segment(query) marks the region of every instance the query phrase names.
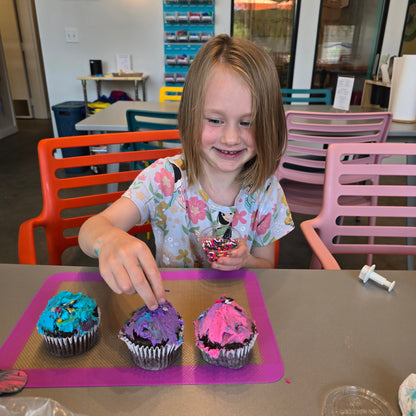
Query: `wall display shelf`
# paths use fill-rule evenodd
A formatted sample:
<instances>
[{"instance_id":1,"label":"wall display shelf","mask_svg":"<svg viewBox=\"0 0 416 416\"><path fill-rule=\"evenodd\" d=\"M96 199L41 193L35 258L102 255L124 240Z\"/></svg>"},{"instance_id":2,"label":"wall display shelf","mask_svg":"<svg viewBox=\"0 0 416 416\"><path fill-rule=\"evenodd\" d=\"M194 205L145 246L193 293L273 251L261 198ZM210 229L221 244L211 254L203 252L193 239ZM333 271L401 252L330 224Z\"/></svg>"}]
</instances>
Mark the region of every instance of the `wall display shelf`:
<instances>
[{"instance_id":1,"label":"wall display shelf","mask_svg":"<svg viewBox=\"0 0 416 416\"><path fill-rule=\"evenodd\" d=\"M203 43L214 37L215 25L215 0L164 0L163 16L164 20L164 43L165 65L165 85L182 86L185 80L186 75L190 65Z\"/></svg>"}]
</instances>

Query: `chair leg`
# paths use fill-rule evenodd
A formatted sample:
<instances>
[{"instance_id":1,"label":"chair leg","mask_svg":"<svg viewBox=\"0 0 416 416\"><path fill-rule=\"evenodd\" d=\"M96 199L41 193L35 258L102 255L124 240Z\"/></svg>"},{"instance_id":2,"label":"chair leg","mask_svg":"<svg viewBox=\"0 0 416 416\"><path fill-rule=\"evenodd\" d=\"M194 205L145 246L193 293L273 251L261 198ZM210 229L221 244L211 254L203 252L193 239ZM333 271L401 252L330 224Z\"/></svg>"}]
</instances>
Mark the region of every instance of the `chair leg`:
<instances>
[{"instance_id":1,"label":"chair leg","mask_svg":"<svg viewBox=\"0 0 416 416\"><path fill-rule=\"evenodd\" d=\"M312 255L310 263L310 269L322 269L322 266L318 258L315 254L312 254Z\"/></svg>"}]
</instances>

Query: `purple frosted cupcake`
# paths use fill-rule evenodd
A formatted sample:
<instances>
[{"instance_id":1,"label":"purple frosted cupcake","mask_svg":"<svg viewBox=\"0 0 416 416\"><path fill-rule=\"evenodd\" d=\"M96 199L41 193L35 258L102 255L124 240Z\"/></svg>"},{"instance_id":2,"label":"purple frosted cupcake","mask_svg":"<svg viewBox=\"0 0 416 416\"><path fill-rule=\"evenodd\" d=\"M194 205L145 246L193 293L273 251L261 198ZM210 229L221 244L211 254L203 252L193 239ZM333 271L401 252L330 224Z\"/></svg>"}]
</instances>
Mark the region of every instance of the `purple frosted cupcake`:
<instances>
[{"instance_id":1,"label":"purple frosted cupcake","mask_svg":"<svg viewBox=\"0 0 416 416\"><path fill-rule=\"evenodd\" d=\"M95 345L98 339L98 330L100 319L100 312L95 300L82 293L74 294L68 291L61 291L54 297L50 299L47 306L40 316L37 325L38 332L44 340L47 350L53 355L61 357L65 357L77 355L87 351Z\"/></svg>"},{"instance_id":2,"label":"purple frosted cupcake","mask_svg":"<svg viewBox=\"0 0 416 416\"><path fill-rule=\"evenodd\" d=\"M238 305L233 299L223 296L209 308L200 315L194 323L196 341L196 345L199 349L204 360L210 364L232 368L240 368L247 364L249 359L249 355L255 343L258 333L254 322L243 308Z\"/></svg>"},{"instance_id":3,"label":"purple frosted cupcake","mask_svg":"<svg viewBox=\"0 0 416 416\"><path fill-rule=\"evenodd\" d=\"M163 369L169 366L177 359L180 354L183 341L183 337L184 323L181 317L167 300L165 303L153 311L144 306L134 311L119 332L119 338L126 343L129 350L136 365L144 369L151 370L158 370Z\"/></svg>"}]
</instances>

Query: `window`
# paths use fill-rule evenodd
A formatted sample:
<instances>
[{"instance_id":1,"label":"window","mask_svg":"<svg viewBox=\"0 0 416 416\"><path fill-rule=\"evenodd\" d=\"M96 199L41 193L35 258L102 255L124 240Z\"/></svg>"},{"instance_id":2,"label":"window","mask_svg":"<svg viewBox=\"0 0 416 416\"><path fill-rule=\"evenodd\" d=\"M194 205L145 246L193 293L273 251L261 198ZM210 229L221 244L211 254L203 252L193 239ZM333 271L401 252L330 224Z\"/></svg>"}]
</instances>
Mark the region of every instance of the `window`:
<instances>
[{"instance_id":1,"label":"window","mask_svg":"<svg viewBox=\"0 0 416 416\"><path fill-rule=\"evenodd\" d=\"M293 61L295 48L298 16L298 5L301 0L234 0L232 3L232 35L242 37L251 40L265 49L275 62L282 88L290 88L292 82L294 61Z\"/></svg>"},{"instance_id":2,"label":"window","mask_svg":"<svg viewBox=\"0 0 416 416\"><path fill-rule=\"evenodd\" d=\"M322 0L318 33L317 46L314 68L313 81L313 88L330 88L335 91L338 75L355 77L352 101L352 104L359 104L365 79L370 79L376 70L378 62L377 58L381 44L388 5L388 1L382 0Z\"/></svg>"},{"instance_id":3,"label":"window","mask_svg":"<svg viewBox=\"0 0 416 416\"><path fill-rule=\"evenodd\" d=\"M409 3L406 18L402 41L401 51L401 55L408 54L416 54L416 0L410 0Z\"/></svg>"}]
</instances>

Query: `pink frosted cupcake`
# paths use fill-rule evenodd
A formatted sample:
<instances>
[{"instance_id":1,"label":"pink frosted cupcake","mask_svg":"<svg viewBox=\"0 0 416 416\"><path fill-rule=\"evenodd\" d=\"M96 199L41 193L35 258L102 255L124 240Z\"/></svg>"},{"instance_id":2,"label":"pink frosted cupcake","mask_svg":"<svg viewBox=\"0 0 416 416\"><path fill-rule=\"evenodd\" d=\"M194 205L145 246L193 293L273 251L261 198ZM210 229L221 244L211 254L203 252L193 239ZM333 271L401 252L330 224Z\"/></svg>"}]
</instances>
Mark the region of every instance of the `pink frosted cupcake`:
<instances>
[{"instance_id":1,"label":"pink frosted cupcake","mask_svg":"<svg viewBox=\"0 0 416 416\"><path fill-rule=\"evenodd\" d=\"M196 341L196 345L199 349L204 360L210 364L236 369L242 367L248 363L250 353L255 343L258 333L254 322L243 308L238 305L233 299L223 296L209 308L200 315L194 323Z\"/></svg>"}]
</instances>

